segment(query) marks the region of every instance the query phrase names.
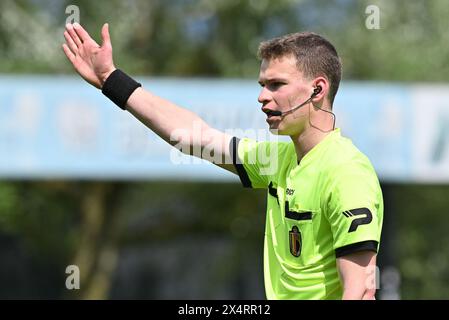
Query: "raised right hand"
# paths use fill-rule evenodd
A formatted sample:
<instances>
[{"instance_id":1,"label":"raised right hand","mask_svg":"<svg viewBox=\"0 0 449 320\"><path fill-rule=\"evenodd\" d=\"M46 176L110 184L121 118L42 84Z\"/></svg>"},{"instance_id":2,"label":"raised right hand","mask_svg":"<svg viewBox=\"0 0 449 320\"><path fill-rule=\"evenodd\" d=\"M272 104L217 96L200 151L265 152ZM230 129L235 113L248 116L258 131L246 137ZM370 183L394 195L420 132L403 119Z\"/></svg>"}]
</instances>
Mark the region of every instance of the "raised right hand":
<instances>
[{"instance_id":1,"label":"raised right hand","mask_svg":"<svg viewBox=\"0 0 449 320\"><path fill-rule=\"evenodd\" d=\"M109 33L108 24L104 24L101 32L103 44L100 46L93 40L84 28L78 23L67 24L64 34L66 41L62 46L65 54L72 64L77 72L89 83L99 89L101 89L108 76L116 69L113 63L112 51L112 47Z\"/></svg>"}]
</instances>

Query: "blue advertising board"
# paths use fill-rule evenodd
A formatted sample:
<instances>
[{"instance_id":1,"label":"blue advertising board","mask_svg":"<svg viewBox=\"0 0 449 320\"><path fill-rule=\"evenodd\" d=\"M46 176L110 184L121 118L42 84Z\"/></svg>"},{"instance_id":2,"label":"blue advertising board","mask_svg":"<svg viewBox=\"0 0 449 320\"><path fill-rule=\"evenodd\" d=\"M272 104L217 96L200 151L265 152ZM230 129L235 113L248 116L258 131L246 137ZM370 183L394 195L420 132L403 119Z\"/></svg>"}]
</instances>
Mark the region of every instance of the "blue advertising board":
<instances>
[{"instance_id":1,"label":"blue advertising board","mask_svg":"<svg viewBox=\"0 0 449 320\"><path fill-rule=\"evenodd\" d=\"M95 89L77 77L53 76L0 76L0 177L7 179L51 179L55 178L72 179L173 179L237 181L237 177L204 161L183 155L155 135L129 113L122 111ZM444 86L408 85L393 83L343 82L334 104L334 111L337 116L337 127L341 128L342 134L353 140L354 144L370 158L381 179L389 181L448 182L449 175L449 87ZM198 114L211 126L241 137L248 135L260 140L272 139L257 100L260 88L256 81L244 80L138 78L146 89ZM435 93L429 96L429 89Z\"/></svg>"}]
</instances>

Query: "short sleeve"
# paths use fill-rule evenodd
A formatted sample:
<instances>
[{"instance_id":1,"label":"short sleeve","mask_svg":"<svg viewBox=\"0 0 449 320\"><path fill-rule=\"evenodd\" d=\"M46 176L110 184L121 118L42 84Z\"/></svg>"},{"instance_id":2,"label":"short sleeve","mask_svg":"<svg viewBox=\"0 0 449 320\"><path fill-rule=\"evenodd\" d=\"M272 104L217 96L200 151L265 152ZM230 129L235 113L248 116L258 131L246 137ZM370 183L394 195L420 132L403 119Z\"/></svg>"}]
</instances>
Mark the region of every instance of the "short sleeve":
<instances>
[{"instance_id":1,"label":"short sleeve","mask_svg":"<svg viewBox=\"0 0 449 320\"><path fill-rule=\"evenodd\" d=\"M279 149L280 143L264 141L260 142L247 138L239 139L235 137L231 140L231 145L230 145L233 162L243 186L249 188L267 188L273 176L277 174L279 165Z\"/></svg>"},{"instance_id":2,"label":"short sleeve","mask_svg":"<svg viewBox=\"0 0 449 320\"><path fill-rule=\"evenodd\" d=\"M380 238L383 216L383 203L381 189L375 172L370 163L366 163L362 161L355 161L354 163L346 164L340 166L334 169L329 182L329 194L326 214L331 227L334 242L333 245L337 258L355 252L367 250L377 252Z\"/></svg>"}]
</instances>

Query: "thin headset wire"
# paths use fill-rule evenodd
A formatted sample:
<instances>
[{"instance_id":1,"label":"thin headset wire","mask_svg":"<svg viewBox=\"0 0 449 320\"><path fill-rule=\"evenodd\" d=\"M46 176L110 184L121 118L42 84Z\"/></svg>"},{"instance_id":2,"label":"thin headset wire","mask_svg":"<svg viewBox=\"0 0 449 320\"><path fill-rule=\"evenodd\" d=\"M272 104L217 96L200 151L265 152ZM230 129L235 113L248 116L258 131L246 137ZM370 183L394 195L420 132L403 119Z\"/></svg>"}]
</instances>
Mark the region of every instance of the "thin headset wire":
<instances>
[{"instance_id":1,"label":"thin headset wire","mask_svg":"<svg viewBox=\"0 0 449 320\"><path fill-rule=\"evenodd\" d=\"M319 128L312 124L310 114L310 104L309 107L309 123L311 126L324 133L330 132L335 130L336 119L336 115L332 112L327 110L325 110L317 106L313 105L313 102L312 105L320 110L325 112L331 114L333 118L333 126L331 130L329 130L325 131Z\"/></svg>"},{"instance_id":2,"label":"thin headset wire","mask_svg":"<svg viewBox=\"0 0 449 320\"><path fill-rule=\"evenodd\" d=\"M336 119L336 115L332 112L327 110L325 110L317 106L313 105L313 102L312 105L320 110L325 112L331 114L333 118L333 126L331 130L329 130L325 131L317 127L311 122L310 113L310 104L309 107L309 123L311 126L324 133L330 132L335 130ZM297 110L303 106L311 102L311 101L314 97L315 96L311 96L310 98L305 101L301 104L293 108L291 108L280 116L283 118L287 115ZM273 99L277 104L277 102L273 97ZM289 105L291 104L289 100Z\"/></svg>"}]
</instances>

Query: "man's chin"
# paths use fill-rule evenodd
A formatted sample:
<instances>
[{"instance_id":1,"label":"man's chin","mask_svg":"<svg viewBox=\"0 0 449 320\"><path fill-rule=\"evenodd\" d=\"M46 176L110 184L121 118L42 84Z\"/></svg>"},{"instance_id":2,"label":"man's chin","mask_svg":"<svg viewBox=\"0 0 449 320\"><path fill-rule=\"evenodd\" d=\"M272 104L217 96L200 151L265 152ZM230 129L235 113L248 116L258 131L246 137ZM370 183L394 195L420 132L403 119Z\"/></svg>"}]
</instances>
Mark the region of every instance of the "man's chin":
<instances>
[{"instance_id":1,"label":"man's chin","mask_svg":"<svg viewBox=\"0 0 449 320\"><path fill-rule=\"evenodd\" d=\"M270 133L274 135L286 135L284 134L283 134L281 130L278 129L280 128L269 128Z\"/></svg>"}]
</instances>

